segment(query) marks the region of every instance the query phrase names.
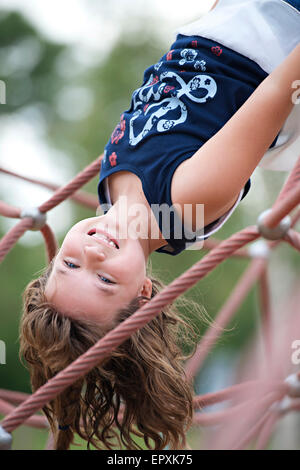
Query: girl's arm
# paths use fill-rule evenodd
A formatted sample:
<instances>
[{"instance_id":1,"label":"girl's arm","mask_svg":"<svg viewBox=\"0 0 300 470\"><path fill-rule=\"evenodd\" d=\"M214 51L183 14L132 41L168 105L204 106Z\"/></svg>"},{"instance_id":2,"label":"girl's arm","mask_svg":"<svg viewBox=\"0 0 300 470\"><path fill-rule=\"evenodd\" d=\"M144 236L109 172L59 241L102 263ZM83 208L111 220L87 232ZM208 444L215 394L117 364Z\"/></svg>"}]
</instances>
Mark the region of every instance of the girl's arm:
<instances>
[{"instance_id":1,"label":"girl's arm","mask_svg":"<svg viewBox=\"0 0 300 470\"><path fill-rule=\"evenodd\" d=\"M205 204L205 225L209 224L227 212L234 204L239 194L261 159L282 128L294 105L292 97L296 89L291 87L295 81L300 79L300 43L279 66L265 79L226 124L189 159L184 161L176 170L172 178L171 195L173 204L178 203L182 208L184 215L184 204L192 204L195 209L195 204ZM193 230L200 227L195 227L191 220ZM196 219L194 210L193 220Z\"/></svg>"}]
</instances>

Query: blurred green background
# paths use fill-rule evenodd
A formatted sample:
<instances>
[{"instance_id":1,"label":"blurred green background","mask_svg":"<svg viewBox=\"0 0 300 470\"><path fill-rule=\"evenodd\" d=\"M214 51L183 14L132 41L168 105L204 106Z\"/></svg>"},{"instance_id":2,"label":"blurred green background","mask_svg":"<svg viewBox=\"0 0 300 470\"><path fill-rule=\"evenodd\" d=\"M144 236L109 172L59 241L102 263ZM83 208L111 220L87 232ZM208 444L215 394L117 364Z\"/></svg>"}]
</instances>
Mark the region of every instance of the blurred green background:
<instances>
[{"instance_id":1,"label":"blurred green background","mask_svg":"<svg viewBox=\"0 0 300 470\"><path fill-rule=\"evenodd\" d=\"M159 29L159 25L145 15L132 16L130 26L121 22L110 47L102 52L88 51L78 44L54 41L18 10L0 8L0 79L6 83L6 104L0 105L0 165L4 168L60 184L65 183L102 153L104 147L123 110L128 108L131 94L141 83L144 70L165 53L170 44L170 36ZM21 294L26 285L45 264L46 259L42 236L38 233L27 233L6 257L0 268L1 303L0 338L6 344L6 364L0 365L0 388L30 392L29 377L18 358L18 325L21 312ZM246 346L259 327L260 311L257 288L253 288L229 326L230 331L223 334L195 381L196 393L218 390L234 382L235 368ZM254 224L261 211L271 206L286 177L283 172L268 172L258 168L253 175L251 191L222 229L217 233L217 238L224 239L244 227ZM213 319L230 294L249 262L242 259L234 259L224 262L185 295L204 306L209 316ZM287 246L283 245L272 256L269 269L274 305L288 296L288 287L299 274L299 257ZM38 189L31 184L0 174L0 200L19 206L38 205L51 195L51 191ZM154 270L166 284L177 277L205 255L203 251L186 251L177 257L153 254L151 259ZM68 228L82 218L93 217L94 212L67 201L49 214L49 223L54 229L60 242ZM14 449L43 449L48 433L22 427L14 432ZM0 217L0 237L17 222ZM204 333L207 325L186 310L195 323L200 338ZM190 433L191 445L197 449L202 431L197 430ZM97 177L83 188L96 196ZM107 41L104 33L101 40Z\"/></svg>"}]
</instances>

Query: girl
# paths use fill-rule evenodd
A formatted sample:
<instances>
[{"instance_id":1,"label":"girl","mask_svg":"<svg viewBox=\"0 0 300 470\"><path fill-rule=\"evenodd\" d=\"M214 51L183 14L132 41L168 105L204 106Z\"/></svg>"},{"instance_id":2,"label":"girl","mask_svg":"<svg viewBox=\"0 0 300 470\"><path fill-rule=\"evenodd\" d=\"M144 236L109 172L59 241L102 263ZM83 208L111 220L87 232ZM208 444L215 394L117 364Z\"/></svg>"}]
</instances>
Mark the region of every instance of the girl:
<instances>
[{"instance_id":1,"label":"girl","mask_svg":"<svg viewBox=\"0 0 300 470\"><path fill-rule=\"evenodd\" d=\"M292 165L291 149L300 133L299 122L295 117L295 84L300 78L300 0L219 0L211 11L201 20L180 29L170 51L145 72L143 85L133 93L130 109L124 112L107 145L102 163L98 191L104 215L80 221L68 232L58 253L43 275L29 284L24 294L24 309L21 327L21 350L30 367L33 391L81 354L107 332L157 293L160 284L147 273L147 261L153 251L175 255L213 234L225 223L249 190L252 173L264 156L265 166L276 167L273 150L286 156L286 169ZM163 449L168 444L172 449L185 447L185 433L191 423L192 409L192 392L184 377L178 331L180 324L186 332L189 328L172 307L168 308L113 353L112 357L67 390L44 409L55 436L55 448L68 448L74 432L95 445L112 448L112 439L117 436L126 448L139 448L133 438L133 432L142 437L148 448ZM199 220L199 205L205 205L204 221ZM119 414L122 403L123 415Z\"/></svg>"}]
</instances>

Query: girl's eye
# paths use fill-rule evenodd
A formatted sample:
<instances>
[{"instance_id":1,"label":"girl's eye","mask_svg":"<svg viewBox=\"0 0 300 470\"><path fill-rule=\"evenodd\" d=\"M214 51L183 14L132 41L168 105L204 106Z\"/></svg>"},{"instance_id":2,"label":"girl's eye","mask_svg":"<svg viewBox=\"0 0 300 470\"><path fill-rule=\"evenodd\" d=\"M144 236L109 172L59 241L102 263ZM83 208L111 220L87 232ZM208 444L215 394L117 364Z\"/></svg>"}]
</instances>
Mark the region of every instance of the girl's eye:
<instances>
[{"instance_id":1,"label":"girl's eye","mask_svg":"<svg viewBox=\"0 0 300 470\"><path fill-rule=\"evenodd\" d=\"M73 263L66 261L64 261L67 266L72 269L75 269L79 267Z\"/></svg>"},{"instance_id":2,"label":"girl's eye","mask_svg":"<svg viewBox=\"0 0 300 470\"><path fill-rule=\"evenodd\" d=\"M108 279L101 275L98 275L102 282L104 282L110 284L114 284L114 282Z\"/></svg>"},{"instance_id":3,"label":"girl's eye","mask_svg":"<svg viewBox=\"0 0 300 470\"><path fill-rule=\"evenodd\" d=\"M101 281L106 283L109 284L114 284L116 283L108 279L101 275L98 275L98 276L101 280ZM80 267L74 264L74 263L66 261L63 262L71 269L76 269Z\"/></svg>"}]
</instances>

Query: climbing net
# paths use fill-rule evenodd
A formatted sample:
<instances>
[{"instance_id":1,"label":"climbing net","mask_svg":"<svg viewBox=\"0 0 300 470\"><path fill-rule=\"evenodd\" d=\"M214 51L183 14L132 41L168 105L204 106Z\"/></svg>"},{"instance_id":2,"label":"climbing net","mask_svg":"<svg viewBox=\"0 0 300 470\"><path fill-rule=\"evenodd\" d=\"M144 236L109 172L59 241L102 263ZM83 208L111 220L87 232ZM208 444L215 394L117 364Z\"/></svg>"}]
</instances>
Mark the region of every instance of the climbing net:
<instances>
[{"instance_id":1,"label":"climbing net","mask_svg":"<svg viewBox=\"0 0 300 470\"><path fill-rule=\"evenodd\" d=\"M226 325L230 322L238 308L254 284L258 283L260 292L263 356L254 357L258 346L255 342L249 347L243 364L240 382L220 391L194 397L194 426L209 427L205 447L209 449L245 449L252 445L256 449L266 448L279 418L291 411L300 411L300 371L291 360L291 345L300 335L300 290L298 285L285 306L285 319L275 331L273 327L270 289L267 272L271 252L284 241L300 252L300 235L294 228L300 218L300 158L290 174L272 207L260 215L256 225L247 227L224 241L213 239L206 240L204 246L207 253L201 260L172 282L134 314L108 333L85 353L41 387L32 395L0 389L0 413L4 415L0 428L0 449L10 448L12 440L11 433L19 426L23 424L39 428L49 428L46 418L36 413L57 395L97 365L132 334L152 320L167 305L198 282L225 260L232 256L250 259L250 263L211 327L204 334L192 358L187 361L185 368L187 379L192 381ZM100 156L62 188L48 183L27 178L0 168L1 172L47 187L55 191L50 199L38 207L21 210L0 201L0 215L21 219L0 241L0 263L27 230L40 230L44 238L49 263L56 254L57 244L54 234L46 220L46 213L68 198L94 209L98 208L98 199L79 190L82 186L99 173L102 157ZM228 401L229 405L220 411L205 412L206 406ZM51 448L51 443L46 447Z\"/></svg>"}]
</instances>

